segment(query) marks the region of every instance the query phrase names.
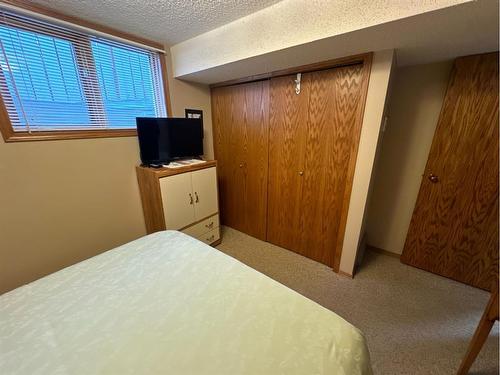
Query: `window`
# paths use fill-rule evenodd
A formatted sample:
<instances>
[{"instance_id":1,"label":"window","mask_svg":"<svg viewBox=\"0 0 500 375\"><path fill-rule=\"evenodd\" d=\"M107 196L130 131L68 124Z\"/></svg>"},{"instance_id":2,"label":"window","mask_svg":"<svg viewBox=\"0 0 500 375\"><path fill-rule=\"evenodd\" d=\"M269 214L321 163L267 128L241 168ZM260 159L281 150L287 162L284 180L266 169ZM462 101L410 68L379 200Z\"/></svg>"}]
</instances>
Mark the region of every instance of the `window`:
<instances>
[{"instance_id":1,"label":"window","mask_svg":"<svg viewBox=\"0 0 500 375\"><path fill-rule=\"evenodd\" d=\"M21 134L28 136L39 134L78 132L93 132L132 129L136 127L135 118L143 116L166 116L166 111L162 71L161 55L158 51L94 34L17 14L0 9L0 93L11 124L11 132L14 136Z\"/></svg>"}]
</instances>

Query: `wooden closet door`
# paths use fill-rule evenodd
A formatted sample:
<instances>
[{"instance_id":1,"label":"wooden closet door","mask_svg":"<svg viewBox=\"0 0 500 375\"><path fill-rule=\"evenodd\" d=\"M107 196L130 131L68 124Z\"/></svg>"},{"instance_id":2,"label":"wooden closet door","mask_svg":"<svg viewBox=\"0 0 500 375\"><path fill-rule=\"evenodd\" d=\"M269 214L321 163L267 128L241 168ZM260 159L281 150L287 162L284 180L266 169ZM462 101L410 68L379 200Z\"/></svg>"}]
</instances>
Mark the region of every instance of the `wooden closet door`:
<instances>
[{"instance_id":1,"label":"wooden closet door","mask_svg":"<svg viewBox=\"0 0 500 375\"><path fill-rule=\"evenodd\" d=\"M322 263L333 267L337 243L342 244L345 221L347 215L350 193L364 106L363 83L363 64L354 65L311 73L308 119L306 127L304 170L302 194L301 226L302 230L300 246L303 254Z\"/></svg>"},{"instance_id":2,"label":"wooden closet door","mask_svg":"<svg viewBox=\"0 0 500 375\"><path fill-rule=\"evenodd\" d=\"M270 110L269 165L268 204L267 241L302 254L301 240L302 186L304 167L305 132L308 115L310 75L304 75L301 84L301 92L299 96L295 92L294 76L288 76L271 79L270 91Z\"/></svg>"},{"instance_id":3,"label":"wooden closet door","mask_svg":"<svg viewBox=\"0 0 500 375\"><path fill-rule=\"evenodd\" d=\"M241 135L239 120L239 113L236 108L242 97L242 91L237 87L223 87L212 90L212 105L213 129L215 158L217 159L220 206L220 216L221 222L234 228L242 230L243 226L242 214L239 211L241 199L241 192L243 189L243 176L242 169L238 168L241 158L239 146Z\"/></svg>"},{"instance_id":4,"label":"wooden closet door","mask_svg":"<svg viewBox=\"0 0 500 375\"><path fill-rule=\"evenodd\" d=\"M443 104L401 259L405 263L484 289L490 289L498 276L499 223L498 218L499 136L498 53L459 58L455 62Z\"/></svg>"},{"instance_id":5,"label":"wooden closet door","mask_svg":"<svg viewBox=\"0 0 500 375\"><path fill-rule=\"evenodd\" d=\"M212 89L212 104L215 154L218 164L222 223L260 239L266 240L267 214L268 140L269 96L269 81L260 81L249 83Z\"/></svg>"},{"instance_id":6,"label":"wooden closet door","mask_svg":"<svg viewBox=\"0 0 500 375\"><path fill-rule=\"evenodd\" d=\"M270 158L269 191L268 239L272 242L335 268L335 257L337 246L342 240L349 199L366 92L363 64L349 66L303 74L300 95L295 93L294 75L271 80Z\"/></svg>"}]
</instances>

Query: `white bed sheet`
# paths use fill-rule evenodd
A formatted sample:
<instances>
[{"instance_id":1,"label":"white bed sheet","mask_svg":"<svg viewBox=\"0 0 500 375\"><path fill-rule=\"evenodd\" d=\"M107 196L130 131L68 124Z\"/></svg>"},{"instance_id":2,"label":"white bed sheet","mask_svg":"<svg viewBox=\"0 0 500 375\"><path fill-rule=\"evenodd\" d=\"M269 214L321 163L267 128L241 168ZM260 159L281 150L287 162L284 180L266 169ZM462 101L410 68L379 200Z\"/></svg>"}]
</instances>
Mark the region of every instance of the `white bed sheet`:
<instances>
[{"instance_id":1,"label":"white bed sheet","mask_svg":"<svg viewBox=\"0 0 500 375\"><path fill-rule=\"evenodd\" d=\"M257 375L294 374L372 374L365 339L359 330L332 312L219 251L177 231L164 231L144 237L67 268L0 296L0 374L218 374L253 374Z\"/></svg>"}]
</instances>

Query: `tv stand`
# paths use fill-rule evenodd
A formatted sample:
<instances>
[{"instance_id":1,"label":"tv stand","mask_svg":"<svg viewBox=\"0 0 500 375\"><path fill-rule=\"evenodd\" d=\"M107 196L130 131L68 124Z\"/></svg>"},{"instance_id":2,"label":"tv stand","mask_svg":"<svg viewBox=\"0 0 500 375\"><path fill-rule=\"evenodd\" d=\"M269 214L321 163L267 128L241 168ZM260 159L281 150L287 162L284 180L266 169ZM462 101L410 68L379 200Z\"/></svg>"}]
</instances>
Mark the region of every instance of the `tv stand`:
<instances>
[{"instance_id":1,"label":"tv stand","mask_svg":"<svg viewBox=\"0 0 500 375\"><path fill-rule=\"evenodd\" d=\"M169 229L181 231L206 243L214 246L220 242L219 215L216 169L216 161L199 161L193 164L182 165L178 167L169 166L160 168L152 168L138 165L136 169L147 232L151 233Z\"/></svg>"},{"instance_id":2,"label":"tv stand","mask_svg":"<svg viewBox=\"0 0 500 375\"><path fill-rule=\"evenodd\" d=\"M205 160L195 159L177 159L179 160L174 160L170 161L168 165L165 165L166 168L180 168L188 166L192 166L196 165L205 164L206 162Z\"/></svg>"},{"instance_id":3,"label":"tv stand","mask_svg":"<svg viewBox=\"0 0 500 375\"><path fill-rule=\"evenodd\" d=\"M142 167L146 167L151 168L158 169L163 167L163 164L156 164L152 163L150 164L141 164Z\"/></svg>"}]
</instances>

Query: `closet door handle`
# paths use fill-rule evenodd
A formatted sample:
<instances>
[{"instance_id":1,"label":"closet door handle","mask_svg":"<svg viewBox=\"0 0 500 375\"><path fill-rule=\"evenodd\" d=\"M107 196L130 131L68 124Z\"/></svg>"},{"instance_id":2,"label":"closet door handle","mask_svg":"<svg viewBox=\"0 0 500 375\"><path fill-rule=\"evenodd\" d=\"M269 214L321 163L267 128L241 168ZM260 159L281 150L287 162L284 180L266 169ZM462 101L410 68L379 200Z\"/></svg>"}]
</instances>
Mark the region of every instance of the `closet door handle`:
<instances>
[{"instance_id":1,"label":"closet door handle","mask_svg":"<svg viewBox=\"0 0 500 375\"><path fill-rule=\"evenodd\" d=\"M199 201L199 197L196 191L195 194L195 199L196 197L195 203L198 203Z\"/></svg>"},{"instance_id":2,"label":"closet door handle","mask_svg":"<svg viewBox=\"0 0 500 375\"><path fill-rule=\"evenodd\" d=\"M191 193L189 193L190 201L190 205L193 205L193 197Z\"/></svg>"},{"instance_id":3,"label":"closet door handle","mask_svg":"<svg viewBox=\"0 0 500 375\"><path fill-rule=\"evenodd\" d=\"M304 172L303 171L299 171L299 175L302 176L303 176Z\"/></svg>"},{"instance_id":4,"label":"closet door handle","mask_svg":"<svg viewBox=\"0 0 500 375\"><path fill-rule=\"evenodd\" d=\"M428 177L428 178L432 183L436 183L440 181L439 180L438 176L435 175L431 173Z\"/></svg>"}]
</instances>

